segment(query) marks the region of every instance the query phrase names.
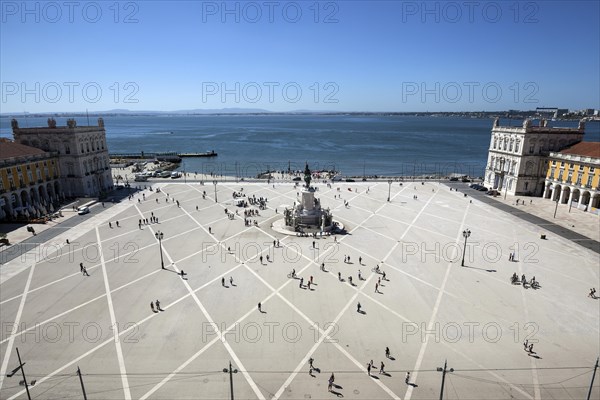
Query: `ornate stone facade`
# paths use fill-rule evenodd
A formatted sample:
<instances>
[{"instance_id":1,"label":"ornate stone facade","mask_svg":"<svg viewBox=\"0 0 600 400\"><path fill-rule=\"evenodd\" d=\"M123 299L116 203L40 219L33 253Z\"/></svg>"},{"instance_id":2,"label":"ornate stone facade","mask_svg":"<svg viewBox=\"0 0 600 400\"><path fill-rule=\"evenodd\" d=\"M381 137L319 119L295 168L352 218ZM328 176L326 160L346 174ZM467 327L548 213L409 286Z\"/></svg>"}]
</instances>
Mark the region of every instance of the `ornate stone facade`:
<instances>
[{"instance_id":1,"label":"ornate stone facade","mask_svg":"<svg viewBox=\"0 0 600 400\"><path fill-rule=\"evenodd\" d=\"M493 125L484 182L486 187L514 195L542 196L548 164L548 157L551 152L559 151L578 142L582 141L585 127L582 121L577 128L549 127L546 120L540 120L538 125L534 126L533 121L529 119L525 120L521 127L515 126L500 126L498 117L496 118Z\"/></svg>"},{"instance_id":2,"label":"ornate stone facade","mask_svg":"<svg viewBox=\"0 0 600 400\"><path fill-rule=\"evenodd\" d=\"M66 126L57 126L54 118L48 118L48 127L26 128L19 128L17 121L13 119L11 123L14 137L16 142L58 154L61 186L66 197L98 196L105 192L113 189L113 184L109 161L108 149L106 143L106 135L103 118L98 118L98 126L86 126L78 127L75 119L69 119Z\"/></svg>"}]
</instances>

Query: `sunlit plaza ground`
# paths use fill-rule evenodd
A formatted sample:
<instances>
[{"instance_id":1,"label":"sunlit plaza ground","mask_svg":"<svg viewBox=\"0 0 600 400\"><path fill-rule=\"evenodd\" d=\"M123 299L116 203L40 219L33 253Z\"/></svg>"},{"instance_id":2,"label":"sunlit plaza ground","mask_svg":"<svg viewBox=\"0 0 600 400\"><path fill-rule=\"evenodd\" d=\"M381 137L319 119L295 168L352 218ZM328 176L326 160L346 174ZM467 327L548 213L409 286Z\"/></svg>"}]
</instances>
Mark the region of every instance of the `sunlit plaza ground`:
<instances>
[{"instance_id":1,"label":"sunlit plaza ground","mask_svg":"<svg viewBox=\"0 0 600 400\"><path fill-rule=\"evenodd\" d=\"M372 182L316 184L322 205L333 210L334 218L344 224L348 234L313 239L284 235L270 228L282 215L283 207L293 205L300 190L291 183L200 183L166 182L152 185L162 192L144 190L110 208L92 207L93 217L35 250L3 265L0 270L1 351L1 399L27 398L20 372L9 378L5 375L19 365L16 347L22 359L33 399L83 398L76 368L80 367L88 399L230 399L230 375L222 370L232 364L235 399L326 399L339 397L361 399L439 399L444 361L453 371L445 374L444 399L579 399L587 396L600 346L600 301L588 298L589 288L600 286L600 255L563 238L550 235L542 241L539 228L437 183L403 183ZM244 226L243 209L236 207L232 194L243 189L244 195L268 198L268 208L253 218L259 226ZM512 272L540 281L539 290L509 283ZM288 275L293 268L305 283L314 277L310 290ZM386 276L376 293L375 286L382 275L371 270L379 263ZM157 231L163 232L162 247L166 271L162 269ZM596 376L591 398L600 398L600 377ZM138 225L139 218L150 218L153 212L160 222ZM158 299L164 311L153 312L149 304ZM335 372L334 390L328 393L328 378ZM534 344L532 353L524 352L523 341ZM463 255L465 229L471 232ZM230 220L224 209L241 214ZM83 263L90 276L81 275L79 264ZM309 358L317 369L309 375ZM386 374L379 374L380 362L384 362ZM369 377L366 363L375 362ZM407 370L411 372L409 384L404 383ZM384 356L388 346L392 357Z\"/></svg>"}]
</instances>

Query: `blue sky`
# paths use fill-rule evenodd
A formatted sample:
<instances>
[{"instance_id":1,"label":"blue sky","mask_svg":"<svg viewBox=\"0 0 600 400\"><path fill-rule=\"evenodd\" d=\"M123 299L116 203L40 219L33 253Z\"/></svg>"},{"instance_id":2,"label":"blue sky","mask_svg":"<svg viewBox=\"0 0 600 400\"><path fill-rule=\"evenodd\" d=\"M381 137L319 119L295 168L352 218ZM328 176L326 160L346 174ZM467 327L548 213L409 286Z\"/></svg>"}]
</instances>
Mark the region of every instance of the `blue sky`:
<instances>
[{"instance_id":1,"label":"blue sky","mask_svg":"<svg viewBox=\"0 0 600 400\"><path fill-rule=\"evenodd\" d=\"M2 1L0 43L1 112L89 111L114 109L153 110L260 108L274 111L311 110L356 111L434 111L526 109L548 106L573 109L600 108L600 1L480 1L476 2L348 1L263 1L249 2L191 1L73 2L38 2Z\"/></svg>"}]
</instances>

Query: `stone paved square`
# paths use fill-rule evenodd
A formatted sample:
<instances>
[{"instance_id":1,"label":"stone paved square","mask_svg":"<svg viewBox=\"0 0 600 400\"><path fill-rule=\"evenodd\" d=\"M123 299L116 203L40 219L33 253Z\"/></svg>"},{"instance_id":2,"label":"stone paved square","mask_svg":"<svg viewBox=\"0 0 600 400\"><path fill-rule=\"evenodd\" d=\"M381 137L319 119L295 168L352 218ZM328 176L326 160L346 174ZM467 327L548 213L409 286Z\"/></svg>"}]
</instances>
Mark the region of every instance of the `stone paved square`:
<instances>
[{"instance_id":1,"label":"stone paved square","mask_svg":"<svg viewBox=\"0 0 600 400\"><path fill-rule=\"evenodd\" d=\"M0 381L1 399L27 399L19 373L6 377L18 364L16 347L23 361L33 399L81 398L81 387L76 372L80 367L89 399L231 399L229 374L222 371L232 362L235 399L438 399L443 374L436 370L447 362L444 399L572 399L586 397L600 349L600 301L587 297L590 287L600 287L600 255L561 237L550 235L542 241L540 228L436 182L391 184L391 201L387 202L388 182L316 184L321 202L347 230L347 234L309 238L283 234L270 227L283 216L283 209L298 201L299 188L286 181L268 183L221 181L215 186L196 182L164 182L153 185L162 192L143 190L105 210L99 204L91 208L94 217L0 267L0 301L2 374ZM243 212L231 195L242 190L245 195L268 198L268 208L249 218L258 225L244 226ZM540 281L539 290L509 283L512 272ZM306 285L313 276L310 290L288 276L293 268ZM138 225L138 220L153 214L160 222ZM597 375L591 398L600 398L600 380ZM463 268L464 229L470 229ZM523 351L524 340L534 344L533 353ZM335 373L333 392L328 392L327 379ZM150 303L158 300L162 311L151 311ZM83 263L90 276L81 275L79 264ZM309 375L309 357L317 369ZM389 347L393 358L385 358L384 348ZM386 277L372 270L379 264ZM411 372L410 385L405 384L406 371ZM159 231L165 234L160 244L155 235ZM380 362L385 363L385 374L379 374ZM366 366L373 359L370 377ZM161 250L166 268L161 270ZM507 259L515 251L515 263ZM236 215L230 220L224 210Z\"/></svg>"}]
</instances>

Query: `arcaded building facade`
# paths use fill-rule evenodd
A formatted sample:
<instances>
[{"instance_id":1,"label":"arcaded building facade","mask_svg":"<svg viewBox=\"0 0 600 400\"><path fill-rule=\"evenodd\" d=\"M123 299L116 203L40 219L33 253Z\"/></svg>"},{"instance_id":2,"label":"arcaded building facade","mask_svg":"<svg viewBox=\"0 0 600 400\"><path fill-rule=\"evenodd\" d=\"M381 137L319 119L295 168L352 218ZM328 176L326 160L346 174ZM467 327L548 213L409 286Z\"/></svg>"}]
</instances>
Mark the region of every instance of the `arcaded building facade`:
<instances>
[{"instance_id":1,"label":"arcaded building facade","mask_svg":"<svg viewBox=\"0 0 600 400\"><path fill-rule=\"evenodd\" d=\"M585 124L580 122L578 128L549 127L546 120L540 120L538 125L534 125L532 120L528 119L524 121L522 126L500 126L498 117L493 125L484 180L484 186L512 195L527 196L543 196L545 185L545 180L548 168L548 158L551 152L557 152L583 140Z\"/></svg>"},{"instance_id":2,"label":"arcaded building facade","mask_svg":"<svg viewBox=\"0 0 600 400\"><path fill-rule=\"evenodd\" d=\"M559 152L551 152L549 156L549 163L545 183L544 197L589 212L597 213L600 206L600 142L581 142Z\"/></svg>"},{"instance_id":3,"label":"arcaded building facade","mask_svg":"<svg viewBox=\"0 0 600 400\"><path fill-rule=\"evenodd\" d=\"M48 152L0 138L0 221L9 221L34 219L56 211L59 207L63 198L61 194L62 190L59 178L60 174L58 155L54 152Z\"/></svg>"},{"instance_id":4,"label":"arcaded building facade","mask_svg":"<svg viewBox=\"0 0 600 400\"><path fill-rule=\"evenodd\" d=\"M78 127L75 119L69 119L66 126L57 126L54 118L48 118L48 127L20 128L16 120L12 119L12 128L15 142L40 149L47 152L54 152L58 155L61 186L65 197L97 197L113 188L113 182L109 164L109 156L106 141L106 135L103 118L98 118L98 126L84 126Z\"/></svg>"}]
</instances>

